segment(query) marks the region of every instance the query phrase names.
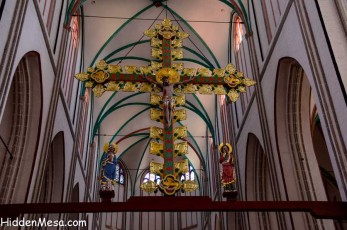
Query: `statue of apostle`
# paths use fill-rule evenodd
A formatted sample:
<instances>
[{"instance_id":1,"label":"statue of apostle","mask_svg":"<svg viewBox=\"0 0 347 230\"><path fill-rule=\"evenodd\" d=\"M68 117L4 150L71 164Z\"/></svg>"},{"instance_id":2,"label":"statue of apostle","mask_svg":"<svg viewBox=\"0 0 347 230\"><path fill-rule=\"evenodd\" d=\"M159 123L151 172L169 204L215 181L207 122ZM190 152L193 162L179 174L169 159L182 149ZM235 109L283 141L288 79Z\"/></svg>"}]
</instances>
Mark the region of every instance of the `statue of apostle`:
<instances>
[{"instance_id":1,"label":"statue of apostle","mask_svg":"<svg viewBox=\"0 0 347 230\"><path fill-rule=\"evenodd\" d=\"M231 152L232 154L232 148L230 144L226 143L227 144L222 143L221 145L220 143L219 150L221 154L220 161L222 165L222 184L226 192L227 191L231 191L235 190L235 179L234 166L234 162Z\"/></svg>"},{"instance_id":2,"label":"statue of apostle","mask_svg":"<svg viewBox=\"0 0 347 230\"><path fill-rule=\"evenodd\" d=\"M117 160L116 155L115 155L118 150L118 147L115 143L111 144L107 143L104 147L104 152L101 159L101 165L100 163L101 168L99 176L100 186L101 184L101 190L105 191L109 191L113 190L112 187L116 182L115 177L116 179L116 170Z\"/></svg>"}]
</instances>

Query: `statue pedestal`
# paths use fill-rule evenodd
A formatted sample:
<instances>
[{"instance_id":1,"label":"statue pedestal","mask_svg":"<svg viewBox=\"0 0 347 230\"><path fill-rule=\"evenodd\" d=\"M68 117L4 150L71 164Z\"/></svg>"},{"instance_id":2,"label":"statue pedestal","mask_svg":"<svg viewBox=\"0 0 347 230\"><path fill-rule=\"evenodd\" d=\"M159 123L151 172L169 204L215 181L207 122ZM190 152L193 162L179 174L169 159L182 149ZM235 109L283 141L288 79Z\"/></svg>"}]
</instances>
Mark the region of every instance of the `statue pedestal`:
<instances>
[{"instance_id":1,"label":"statue pedestal","mask_svg":"<svg viewBox=\"0 0 347 230\"><path fill-rule=\"evenodd\" d=\"M111 202L112 198L114 198L115 194L114 190L100 190L99 193L101 200L101 202Z\"/></svg>"},{"instance_id":2,"label":"statue pedestal","mask_svg":"<svg viewBox=\"0 0 347 230\"><path fill-rule=\"evenodd\" d=\"M238 193L238 191L236 190L226 190L228 191L224 191L222 195L228 200L226 201L235 201L237 197Z\"/></svg>"}]
</instances>

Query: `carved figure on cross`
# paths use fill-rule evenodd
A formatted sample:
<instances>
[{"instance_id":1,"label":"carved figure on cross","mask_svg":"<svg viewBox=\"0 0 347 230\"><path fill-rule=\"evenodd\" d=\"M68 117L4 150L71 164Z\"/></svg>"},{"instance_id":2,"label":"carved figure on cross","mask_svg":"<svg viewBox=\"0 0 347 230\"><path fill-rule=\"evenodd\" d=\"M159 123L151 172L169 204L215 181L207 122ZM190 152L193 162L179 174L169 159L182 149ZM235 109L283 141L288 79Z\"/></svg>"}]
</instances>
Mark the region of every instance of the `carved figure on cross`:
<instances>
[{"instance_id":1,"label":"carved figure on cross","mask_svg":"<svg viewBox=\"0 0 347 230\"><path fill-rule=\"evenodd\" d=\"M150 82L154 84L158 84L162 90L163 94L164 112L166 125L169 127L172 125L172 113L174 112L175 102L175 97L173 96L177 95L175 92L174 87L177 86L191 82L196 76L191 77L190 79L181 81L176 83L171 83L169 79L169 77L163 77L162 82L163 83L157 82L155 81L145 75L143 76Z\"/></svg>"}]
</instances>

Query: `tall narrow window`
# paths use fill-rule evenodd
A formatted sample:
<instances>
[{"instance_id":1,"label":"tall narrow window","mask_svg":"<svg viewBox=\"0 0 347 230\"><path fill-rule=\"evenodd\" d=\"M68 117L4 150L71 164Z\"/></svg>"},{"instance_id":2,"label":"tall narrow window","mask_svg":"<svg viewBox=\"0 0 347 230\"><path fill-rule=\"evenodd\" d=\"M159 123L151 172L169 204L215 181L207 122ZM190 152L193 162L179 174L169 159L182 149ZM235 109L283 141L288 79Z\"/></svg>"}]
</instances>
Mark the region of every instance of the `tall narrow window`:
<instances>
[{"instance_id":1,"label":"tall narrow window","mask_svg":"<svg viewBox=\"0 0 347 230\"><path fill-rule=\"evenodd\" d=\"M240 45L242 41L243 32L243 28L241 22L241 18L237 16L235 21L234 38L234 45L235 53L239 53L238 52L240 48Z\"/></svg>"},{"instance_id":2,"label":"tall narrow window","mask_svg":"<svg viewBox=\"0 0 347 230\"><path fill-rule=\"evenodd\" d=\"M80 35L79 30L79 22L78 17L73 17L71 21L70 28L70 35L66 45L67 46L66 50L66 54L64 67L65 67L63 75L62 83L61 84L64 94L67 105L70 106L71 104L72 95L73 87L77 85L77 81L73 77L76 71L76 67L77 59L79 44L79 40Z\"/></svg>"}]
</instances>

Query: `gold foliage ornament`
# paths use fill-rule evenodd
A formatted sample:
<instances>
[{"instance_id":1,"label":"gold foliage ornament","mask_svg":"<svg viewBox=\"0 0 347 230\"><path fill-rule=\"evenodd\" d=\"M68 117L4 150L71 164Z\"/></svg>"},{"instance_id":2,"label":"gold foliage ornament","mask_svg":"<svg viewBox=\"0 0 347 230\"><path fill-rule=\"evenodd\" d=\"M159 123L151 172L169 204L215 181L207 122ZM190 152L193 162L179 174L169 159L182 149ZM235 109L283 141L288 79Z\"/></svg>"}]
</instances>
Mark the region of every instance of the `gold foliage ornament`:
<instances>
[{"instance_id":1,"label":"gold foliage ornament","mask_svg":"<svg viewBox=\"0 0 347 230\"><path fill-rule=\"evenodd\" d=\"M174 117L173 117L175 122L179 122L180 121L186 120L187 116L186 114L186 110L184 109L178 109L180 110L175 110L174 113Z\"/></svg>"},{"instance_id":2,"label":"gold foliage ornament","mask_svg":"<svg viewBox=\"0 0 347 230\"><path fill-rule=\"evenodd\" d=\"M151 141L153 142L150 142L150 154L156 155L158 156L162 156L164 151L164 147L163 144L162 144L155 142Z\"/></svg>"},{"instance_id":3,"label":"gold foliage ornament","mask_svg":"<svg viewBox=\"0 0 347 230\"><path fill-rule=\"evenodd\" d=\"M198 187L198 185L195 181L189 180L188 180L184 182L183 183L181 187L182 187L182 191L183 190L186 192L191 192L195 191Z\"/></svg>"},{"instance_id":4,"label":"gold foliage ornament","mask_svg":"<svg viewBox=\"0 0 347 230\"><path fill-rule=\"evenodd\" d=\"M176 162L174 163L175 171L175 175L178 175L182 173L186 173L190 170L189 169L188 159L185 159L178 162Z\"/></svg>"},{"instance_id":5,"label":"gold foliage ornament","mask_svg":"<svg viewBox=\"0 0 347 230\"><path fill-rule=\"evenodd\" d=\"M161 178L162 176L163 164L152 161L150 163L150 172L154 174L159 175Z\"/></svg>"},{"instance_id":6,"label":"gold foliage ornament","mask_svg":"<svg viewBox=\"0 0 347 230\"><path fill-rule=\"evenodd\" d=\"M154 106L158 106L162 104L162 96L157 94L151 94L150 99L150 104Z\"/></svg>"},{"instance_id":7,"label":"gold foliage ornament","mask_svg":"<svg viewBox=\"0 0 347 230\"><path fill-rule=\"evenodd\" d=\"M158 122L163 122L163 117L164 119L163 115L164 115L162 110L157 109L153 108L151 108L150 111L150 119Z\"/></svg>"},{"instance_id":8,"label":"gold foliage ornament","mask_svg":"<svg viewBox=\"0 0 347 230\"><path fill-rule=\"evenodd\" d=\"M174 100L175 106L184 106L186 102L185 96L186 95L182 94L174 97L176 99Z\"/></svg>"},{"instance_id":9,"label":"gold foliage ornament","mask_svg":"<svg viewBox=\"0 0 347 230\"><path fill-rule=\"evenodd\" d=\"M141 184L140 188L144 191L148 193L152 193L156 191L157 191L158 187L158 185L154 182L150 180L147 181Z\"/></svg>"},{"instance_id":10,"label":"gold foliage ornament","mask_svg":"<svg viewBox=\"0 0 347 230\"><path fill-rule=\"evenodd\" d=\"M232 102L236 102L238 100L239 96L239 94L236 90L232 89L232 91L231 89L227 95L228 95L228 96Z\"/></svg>"},{"instance_id":11,"label":"gold foliage ornament","mask_svg":"<svg viewBox=\"0 0 347 230\"><path fill-rule=\"evenodd\" d=\"M177 144L175 144L174 149L175 157L180 156L182 156L184 154L188 154L188 145L186 141L185 142L181 142Z\"/></svg>"},{"instance_id":12,"label":"gold foliage ornament","mask_svg":"<svg viewBox=\"0 0 347 230\"><path fill-rule=\"evenodd\" d=\"M186 138L187 136L188 131L187 130L187 126L182 126L174 128L174 140L183 139L181 138Z\"/></svg>"},{"instance_id":13,"label":"gold foliage ornament","mask_svg":"<svg viewBox=\"0 0 347 230\"><path fill-rule=\"evenodd\" d=\"M102 84L96 84L98 85L94 86L93 90L92 90L96 97L100 97L105 91L106 90Z\"/></svg>"},{"instance_id":14,"label":"gold foliage ornament","mask_svg":"<svg viewBox=\"0 0 347 230\"><path fill-rule=\"evenodd\" d=\"M150 126L150 138L161 140L163 140L164 130L161 128L152 126L151 128Z\"/></svg>"}]
</instances>

